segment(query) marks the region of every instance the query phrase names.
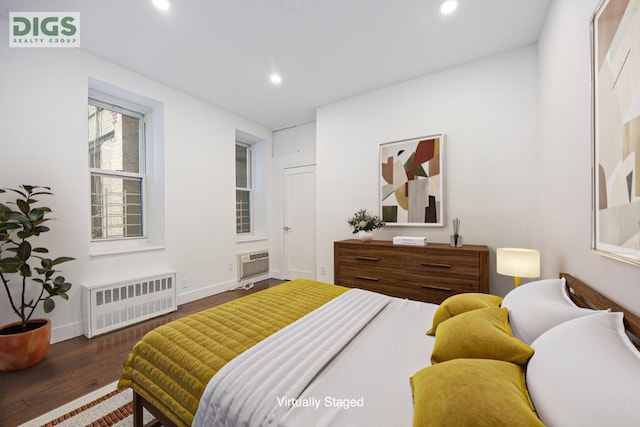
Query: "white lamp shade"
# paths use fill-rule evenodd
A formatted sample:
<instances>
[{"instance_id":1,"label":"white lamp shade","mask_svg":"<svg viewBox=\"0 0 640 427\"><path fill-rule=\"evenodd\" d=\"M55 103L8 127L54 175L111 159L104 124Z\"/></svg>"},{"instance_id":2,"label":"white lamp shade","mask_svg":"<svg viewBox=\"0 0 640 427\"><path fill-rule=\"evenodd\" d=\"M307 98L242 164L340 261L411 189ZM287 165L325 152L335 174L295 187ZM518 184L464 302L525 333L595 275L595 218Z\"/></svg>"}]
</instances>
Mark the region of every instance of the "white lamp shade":
<instances>
[{"instance_id":1,"label":"white lamp shade","mask_svg":"<svg viewBox=\"0 0 640 427\"><path fill-rule=\"evenodd\" d=\"M518 248L497 248L497 273L514 277L537 278L540 276L540 254L538 250Z\"/></svg>"}]
</instances>

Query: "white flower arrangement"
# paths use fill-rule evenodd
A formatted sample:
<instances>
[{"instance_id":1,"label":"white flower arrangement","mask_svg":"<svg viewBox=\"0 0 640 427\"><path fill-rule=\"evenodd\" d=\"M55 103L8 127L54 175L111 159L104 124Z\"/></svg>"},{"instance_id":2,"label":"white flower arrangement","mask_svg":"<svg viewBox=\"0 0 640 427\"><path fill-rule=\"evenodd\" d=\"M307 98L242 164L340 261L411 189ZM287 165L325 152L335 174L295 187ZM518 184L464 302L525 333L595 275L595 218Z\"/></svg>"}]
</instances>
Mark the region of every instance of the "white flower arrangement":
<instances>
[{"instance_id":1,"label":"white flower arrangement","mask_svg":"<svg viewBox=\"0 0 640 427\"><path fill-rule=\"evenodd\" d=\"M375 229L382 228L385 224L378 216L372 215L364 209L360 209L354 214L352 218L348 219L348 223L353 229L353 234L356 234L360 231L371 231Z\"/></svg>"}]
</instances>

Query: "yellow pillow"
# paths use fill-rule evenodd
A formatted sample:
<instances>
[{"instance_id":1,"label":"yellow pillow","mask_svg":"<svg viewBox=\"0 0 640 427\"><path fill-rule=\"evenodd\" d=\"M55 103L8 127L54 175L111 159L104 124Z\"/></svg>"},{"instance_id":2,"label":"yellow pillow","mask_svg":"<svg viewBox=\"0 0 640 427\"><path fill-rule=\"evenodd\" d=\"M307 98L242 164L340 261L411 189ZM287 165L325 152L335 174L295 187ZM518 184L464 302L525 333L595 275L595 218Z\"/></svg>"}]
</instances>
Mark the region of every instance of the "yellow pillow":
<instances>
[{"instance_id":1,"label":"yellow pillow","mask_svg":"<svg viewBox=\"0 0 640 427\"><path fill-rule=\"evenodd\" d=\"M472 310L489 307L499 307L503 299L499 296L481 293L462 293L450 297L442 302L434 314L432 327L427 332L428 335L435 335L438 325L448 319L455 316Z\"/></svg>"},{"instance_id":2,"label":"yellow pillow","mask_svg":"<svg viewBox=\"0 0 640 427\"><path fill-rule=\"evenodd\" d=\"M527 344L514 337L508 322L508 308L491 307L471 311L458 315L439 325L433 348L431 359L433 364L459 358L492 359L505 361L525 365L535 351Z\"/></svg>"},{"instance_id":3,"label":"yellow pillow","mask_svg":"<svg viewBox=\"0 0 640 427\"><path fill-rule=\"evenodd\" d=\"M447 427L494 426L544 426L537 416L527 391L523 369L517 365L503 361L480 359L456 359L426 368L415 373L410 379L414 404L414 426Z\"/></svg>"}]
</instances>

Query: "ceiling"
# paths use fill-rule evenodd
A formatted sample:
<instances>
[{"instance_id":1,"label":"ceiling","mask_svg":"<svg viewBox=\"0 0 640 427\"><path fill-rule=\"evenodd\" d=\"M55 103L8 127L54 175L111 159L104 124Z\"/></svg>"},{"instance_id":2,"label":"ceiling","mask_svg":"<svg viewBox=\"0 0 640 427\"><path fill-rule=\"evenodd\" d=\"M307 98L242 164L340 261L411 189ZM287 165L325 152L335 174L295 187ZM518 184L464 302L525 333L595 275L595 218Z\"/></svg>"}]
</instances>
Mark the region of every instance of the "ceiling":
<instances>
[{"instance_id":1,"label":"ceiling","mask_svg":"<svg viewBox=\"0 0 640 427\"><path fill-rule=\"evenodd\" d=\"M79 11L81 19L81 49L275 130L314 119L316 108L325 104L536 42L552 0L461 0L460 8L452 16L442 17L438 11L439 0L171 0L171 10L164 12L156 9L149 0L0 0L0 13L38 11ZM278 87L270 84L269 75L277 71L284 80Z\"/></svg>"}]
</instances>

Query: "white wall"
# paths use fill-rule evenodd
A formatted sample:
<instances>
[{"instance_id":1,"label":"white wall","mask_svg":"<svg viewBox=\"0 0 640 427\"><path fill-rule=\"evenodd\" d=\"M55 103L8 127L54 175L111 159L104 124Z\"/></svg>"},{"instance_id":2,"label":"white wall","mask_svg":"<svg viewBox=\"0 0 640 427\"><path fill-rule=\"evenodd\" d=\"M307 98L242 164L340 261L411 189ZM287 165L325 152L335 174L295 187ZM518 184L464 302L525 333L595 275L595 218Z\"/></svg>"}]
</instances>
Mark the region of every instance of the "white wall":
<instances>
[{"instance_id":1,"label":"white wall","mask_svg":"<svg viewBox=\"0 0 640 427\"><path fill-rule=\"evenodd\" d=\"M74 256L76 261L61 265L64 274L74 285L69 303L58 299L58 307L53 313L53 342L82 334L80 284L85 283L105 283L169 269L177 269L180 299L184 302L220 291L235 283L236 272L228 270L228 262L235 263L235 253L243 246L236 243L235 224L235 168L234 145L236 128L254 135L267 142L266 153L270 152L271 132L254 123L75 49L8 48L8 20L0 20L0 187L14 187L22 183L51 186L55 196L48 200L57 220L51 223L52 232L41 240L56 255ZM165 249L142 253L96 257L89 257L89 186L87 132L87 90L89 76L164 103L165 131ZM0 300L0 325L16 320L4 296ZM246 243L247 247L254 245L267 246L268 241ZM184 277L189 277L188 288L181 287Z\"/></svg>"},{"instance_id":2,"label":"white wall","mask_svg":"<svg viewBox=\"0 0 640 427\"><path fill-rule=\"evenodd\" d=\"M537 47L533 45L324 106L317 110L317 247L318 271L325 267L328 274L318 276L319 280L332 282L333 278L333 241L353 237L346 221L356 210L363 208L378 213L378 144L437 133L445 133L444 207L445 227L427 228L385 227L375 232L375 238L390 239L396 235L414 235L427 236L430 242L447 242L452 231L451 220L457 216L461 221L461 233L466 244L485 244L491 248L491 292L505 294L513 285L513 279L495 274L495 248L501 246L531 247L534 242L534 214L539 184L537 121L538 108Z\"/></svg>"},{"instance_id":3,"label":"white wall","mask_svg":"<svg viewBox=\"0 0 640 427\"><path fill-rule=\"evenodd\" d=\"M562 271L571 273L636 313L640 313L640 267L630 265L591 252L591 128L590 105L590 19L600 0L555 0L550 9L539 43L540 95L540 144L541 160L539 173L540 195L537 229L539 230L538 243L541 250L543 275L551 277Z\"/></svg>"}]
</instances>

